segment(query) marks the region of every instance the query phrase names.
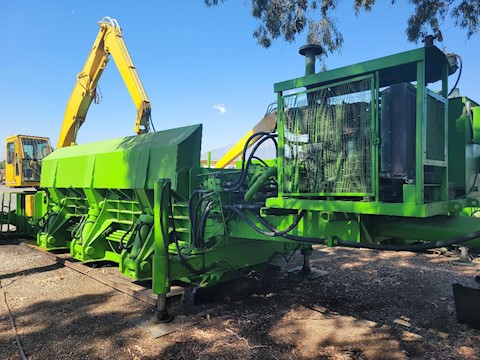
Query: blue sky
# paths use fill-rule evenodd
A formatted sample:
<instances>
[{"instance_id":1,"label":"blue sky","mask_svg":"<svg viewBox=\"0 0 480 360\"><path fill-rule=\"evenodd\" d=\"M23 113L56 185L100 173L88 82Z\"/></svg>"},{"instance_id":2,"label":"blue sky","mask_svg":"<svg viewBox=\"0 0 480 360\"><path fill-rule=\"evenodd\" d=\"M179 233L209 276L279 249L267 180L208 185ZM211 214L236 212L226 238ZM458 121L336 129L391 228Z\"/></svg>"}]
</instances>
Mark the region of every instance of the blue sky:
<instances>
[{"instance_id":1,"label":"blue sky","mask_svg":"<svg viewBox=\"0 0 480 360\"><path fill-rule=\"evenodd\" d=\"M97 21L106 16L117 18L122 28L125 41L152 104L153 121L157 130L199 123L204 124L203 151L219 148L235 142L263 116L268 105L274 100L273 83L304 75L304 58L298 55L298 48L305 43L305 33L292 44L276 41L270 49L260 48L251 34L258 24L251 16L247 1L229 0L223 5L215 8L206 8L202 0L164 1L145 0L89 1L46 1L18 0L0 2L1 85L0 90L0 140L12 134L30 134L50 137L55 147L57 141L67 101L98 31ZM326 62L329 69L392 54L422 46L408 43L405 36L406 21L413 8L408 5L389 6L389 1L379 1L372 12L354 16L350 0L343 0L341 5L334 14L345 40L342 52L329 56ZM85 123L80 130L77 142L84 143L132 135L136 110L112 60L99 82L104 101L99 105L92 105ZM462 78L459 86L463 94L480 102L480 78L478 60L480 52L480 38L478 34L467 41L463 32L447 21L443 28L444 42L438 46L462 55L464 66ZM455 80L456 73L451 79L452 84ZM5 159L2 151L0 159Z\"/></svg>"}]
</instances>

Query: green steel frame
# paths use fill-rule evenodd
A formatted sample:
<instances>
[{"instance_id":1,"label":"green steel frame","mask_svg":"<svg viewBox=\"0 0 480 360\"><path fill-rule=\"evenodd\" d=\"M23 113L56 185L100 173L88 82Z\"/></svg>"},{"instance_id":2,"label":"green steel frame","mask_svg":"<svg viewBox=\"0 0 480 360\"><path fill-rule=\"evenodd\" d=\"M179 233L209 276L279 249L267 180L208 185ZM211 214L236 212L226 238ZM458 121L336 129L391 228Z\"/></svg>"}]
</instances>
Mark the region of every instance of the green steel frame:
<instances>
[{"instance_id":1,"label":"green steel frame","mask_svg":"<svg viewBox=\"0 0 480 360\"><path fill-rule=\"evenodd\" d=\"M346 242L367 244L383 242L408 244L418 240L434 242L477 231L480 223L474 216L480 206L480 196L476 188L480 149L472 140L480 125L464 114L467 104L478 105L467 99L447 99L450 66L445 54L435 47L426 47L342 68L309 75L275 84L279 109L284 109L286 97L301 95L362 79L370 82L371 187L369 191L337 194L331 192L315 193L287 192L284 186L285 173L292 170L285 160L285 113L278 110L278 156L276 161L255 161L237 170L204 169L200 167L201 126L197 125L138 136L60 149L45 158L42 170L41 187L35 217L38 221L37 243L46 249L69 249L73 257L84 262L109 260L117 263L122 274L141 280L152 279L154 293L164 296L175 281L204 287L259 271L277 254L287 255L299 249L306 256L315 242L333 246ZM398 83L416 84L415 103L414 143L415 178L401 184L402 194L394 201L383 201L380 168L380 95L385 88ZM433 183L425 177L426 169L434 172L440 182ZM434 93L427 84L441 80L441 89ZM480 239L473 239L468 246L480 246Z\"/></svg>"},{"instance_id":2,"label":"green steel frame","mask_svg":"<svg viewBox=\"0 0 480 360\"><path fill-rule=\"evenodd\" d=\"M465 207L478 206L478 196L461 199L449 200L448 191L448 130L448 103L447 99L449 66L446 56L436 47L426 47L378 59L333 70L310 75L275 84L274 88L278 95L279 108L284 109L284 98L292 95L292 90L301 89L296 94L347 83L363 78L372 78L372 100L375 104L372 115L372 192L367 194L353 193L341 194L347 196L371 196L370 201L361 200L357 201L328 200L334 194L309 194L313 199L305 199L305 194L293 194L285 192L283 185L283 179L286 169L284 155L284 112L278 111L279 150L278 167L279 197L267 199L267 207L340 212L348 212L362 214L391 215L414 217L425 217L456 212ZM416 151L415 160L416 168L414 184L404 184L404 201L400 203L384 203L379 200L378 145L381 140L378 133L378 95L381 88L400 82L414 82L416 86ZM431 137L436 134L429 134L428 121L429 109L426 105L430 97L443 105L441 121L444 128L444 141L439 145L443 150L444 156L442 160L428 158L431 146L436 146L438 140ZM426 185L424 176L425 166L436 167L441 170L441 180L436 201L426 203L424 195ZM441 90L438 94L429 89L426 83L441 80ZM300 196L304 199L293 199Z\"/></svg>"}]
</instances>

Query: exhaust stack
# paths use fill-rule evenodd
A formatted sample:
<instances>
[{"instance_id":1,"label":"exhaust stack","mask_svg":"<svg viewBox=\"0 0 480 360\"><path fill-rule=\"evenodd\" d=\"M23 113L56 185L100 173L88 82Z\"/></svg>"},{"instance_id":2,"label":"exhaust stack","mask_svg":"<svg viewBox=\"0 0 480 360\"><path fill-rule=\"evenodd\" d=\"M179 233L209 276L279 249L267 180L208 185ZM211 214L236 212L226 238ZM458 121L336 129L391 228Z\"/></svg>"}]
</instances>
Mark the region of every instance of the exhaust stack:
<instances>
[{"instance_id":1,"label":"exhaust stack","mask_svg":"<svg viewBox=\"0 0 480 360\"><path fill-rule=\"evenodd\" d=\"M315 73L315 57L324 53L326 53L325 52L322 46L317 44L306 44L308 45L301 46L299 50L299 54L305 56L305 76L311 75Z\"/></svg>"}]
</instances>

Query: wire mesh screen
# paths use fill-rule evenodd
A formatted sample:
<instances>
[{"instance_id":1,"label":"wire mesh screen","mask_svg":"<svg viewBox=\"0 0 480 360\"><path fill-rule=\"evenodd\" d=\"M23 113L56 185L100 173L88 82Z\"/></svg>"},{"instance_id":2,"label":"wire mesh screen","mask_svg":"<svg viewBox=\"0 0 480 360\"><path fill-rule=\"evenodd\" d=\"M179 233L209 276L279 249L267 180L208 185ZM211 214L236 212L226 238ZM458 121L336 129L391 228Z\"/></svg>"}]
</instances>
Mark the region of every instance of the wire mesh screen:
<instances>
[{"instance_id":1,"label":"wire mesh screen","mask_svg":"<svg viewBox=\"0 0 480 360\"><path fill-rule=\"evenodd\" d=\"M371 130L372 95L371 91L372 83L371 78L361 80L297 94L284 96L284 157L283 192L295 195L358 196L370 194L372 190L371 167L372 167Z\"/></svg>"}]
</instances>

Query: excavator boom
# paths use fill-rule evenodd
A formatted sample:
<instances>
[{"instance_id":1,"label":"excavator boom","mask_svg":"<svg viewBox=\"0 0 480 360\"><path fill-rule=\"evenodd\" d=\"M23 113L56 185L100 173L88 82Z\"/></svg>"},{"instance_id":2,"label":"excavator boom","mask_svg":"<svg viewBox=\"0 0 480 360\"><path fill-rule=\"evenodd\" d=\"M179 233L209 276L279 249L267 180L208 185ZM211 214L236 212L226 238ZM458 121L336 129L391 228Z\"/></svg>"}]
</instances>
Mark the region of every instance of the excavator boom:
<instances>
[{"instance_id":1,"label":"excavator boom","mask_svg":"<svg viewBox=\"0 0 480 360\"><path fill-rule=\"evenodd\" d=\"M137 116L134 127L134 132L138 134L149 132L151 124L151 105L124 42L121 29L117 21L106 16L99 23L100 29L89 55L82 70L77 76L77 81L68 102L58 142L57 148L74 145L76 141L78 130L84 122L92 101L99 101L96 89L99 80L109 60L109 55L112 55L114 61L137 108Z\"/></svg>"}]
</instances>

